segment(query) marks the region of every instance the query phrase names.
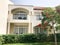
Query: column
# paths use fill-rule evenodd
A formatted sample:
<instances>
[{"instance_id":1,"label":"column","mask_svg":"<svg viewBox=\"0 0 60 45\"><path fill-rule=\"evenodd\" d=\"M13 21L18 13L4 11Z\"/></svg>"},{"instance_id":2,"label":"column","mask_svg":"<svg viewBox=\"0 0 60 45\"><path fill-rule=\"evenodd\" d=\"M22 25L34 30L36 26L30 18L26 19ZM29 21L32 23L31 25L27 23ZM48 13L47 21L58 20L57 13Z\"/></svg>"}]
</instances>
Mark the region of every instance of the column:
<instances>
[{"instance_id":1,"label":"column","mask_svg":"<svg viewBox=\"0 0 60 45\"><path fill-rule=\"evenodd\" d=\"M32 24L31 23L32 28L31 26L32 33L34 33L34 29Z\"/></svg>"},{"instance_id":2,"label":"column","mask_svg":"<svg viewBox=\"0 0 60 45\"><path fill-rule=\"evenodd\" d=\"M10 34L10 23L8 23L8 34Z\"/></svg>"},{"instance_id":3,"label":"column","mask_svg":"<svg viewBox=\"0 0 60 45\"><path fill-rule=\"evenodd\" d=\"M29 11L29 26L28 33L32 33L31 30L31 11Z\"/></svg>"}]
</instances>

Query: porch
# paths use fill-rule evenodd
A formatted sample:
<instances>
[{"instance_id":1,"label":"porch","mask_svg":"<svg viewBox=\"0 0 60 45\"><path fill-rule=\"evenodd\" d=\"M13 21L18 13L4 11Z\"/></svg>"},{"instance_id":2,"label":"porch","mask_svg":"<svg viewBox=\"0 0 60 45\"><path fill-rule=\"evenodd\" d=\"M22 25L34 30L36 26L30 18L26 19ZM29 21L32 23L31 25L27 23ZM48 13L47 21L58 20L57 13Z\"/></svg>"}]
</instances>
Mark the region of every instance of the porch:
<instances>
[{"instance_id":1,"label":"porch","mask_svg":"<svg viewBox=\"0 0 60 45\"><path fill-rule=\"evenodd\" d=\"M32 24L30 23L8 23L7 30L7 34L24 34L33 33L32 30Z\"/></svg>"}]
</instances>

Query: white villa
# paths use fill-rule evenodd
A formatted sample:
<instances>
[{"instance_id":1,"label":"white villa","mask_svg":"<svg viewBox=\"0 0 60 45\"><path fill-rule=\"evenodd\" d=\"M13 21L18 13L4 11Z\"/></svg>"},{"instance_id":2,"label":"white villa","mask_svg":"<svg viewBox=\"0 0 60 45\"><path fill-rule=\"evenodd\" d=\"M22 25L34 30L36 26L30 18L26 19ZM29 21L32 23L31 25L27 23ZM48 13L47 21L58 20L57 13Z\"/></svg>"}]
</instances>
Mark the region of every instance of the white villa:
<instances>
[{"instance_id":1,"label":"white villa","mask_svg":"<svg viewBox=\"0 0 60 45\"><path fill-rule=\"evenodd\" d=\"M0 34L22 34L35 33L40 33L41 31L41 30L36 28L35 30L34 27L41 23L41 16L43 19L42 14L44 8L42 7L37 7L30 5L14 5L11 1L8 6L8 2L7 4L8 0L1 0L0 3ZM47 32L51 33L48 31L44 33L49 33Z\"/></svg>"},{"instance_id":2,"label":"white villa","mask_svg":"<svg viewBox=\"0 0 60 45\"><path fill-rule=\"evenodd\" d=\"M42 12L43 8L39 7L35 7L31 5L9 5L8 10L8 18L7 22L8 20L7 25L7 33L10 34L21 34L34 33L40 33L39 29L38 31L33 29L35 28L34 27L39 24L41 23L41 19L40 19L42 15Z\"/></svg>"}]
</instances>

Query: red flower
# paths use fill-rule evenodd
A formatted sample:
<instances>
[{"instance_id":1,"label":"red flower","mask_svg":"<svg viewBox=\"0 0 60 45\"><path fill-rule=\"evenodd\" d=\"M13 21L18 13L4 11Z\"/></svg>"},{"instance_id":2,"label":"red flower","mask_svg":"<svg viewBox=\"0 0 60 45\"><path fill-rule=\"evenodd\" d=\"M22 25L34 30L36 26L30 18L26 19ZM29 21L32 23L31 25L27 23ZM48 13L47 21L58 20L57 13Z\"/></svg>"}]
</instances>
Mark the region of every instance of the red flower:
<instances>
[{"instance_id":1,"label":"red flower","mask_svg":"<svg viewBox=\"0 0 60 45\"><path fill-rule=\"evenodd\" d=\"M40 27L43 25L41 24L36 25L39 27Z\"/></svg>"}]
</instances>

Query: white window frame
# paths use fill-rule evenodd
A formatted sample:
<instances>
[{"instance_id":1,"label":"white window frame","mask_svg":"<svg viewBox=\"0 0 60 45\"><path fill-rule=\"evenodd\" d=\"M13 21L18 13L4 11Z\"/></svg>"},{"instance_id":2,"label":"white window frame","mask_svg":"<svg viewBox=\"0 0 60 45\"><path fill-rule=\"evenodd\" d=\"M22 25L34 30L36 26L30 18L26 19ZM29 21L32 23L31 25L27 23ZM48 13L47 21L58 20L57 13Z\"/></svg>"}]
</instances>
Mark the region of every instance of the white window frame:
<instances>
[{"instance_id":1,"label":"white window frame","mask_svg":"<svg viewBox=\"0 0 60 45\"><path fill-rule=\"evenodd\" d=\"M14 26L14 34L16 34L15 30L16 31L15 29L18 28L17 30L17 34L26 34L28 30L28 26L27 27L22 26L22 27L19 26ZM21 27L23 30L20 30ZM23 31L23 33L20 32L20 31ZM24 28L24 29L23 28ZM26 29L26 30L25 30Z\"/></svg>"},{"instance_id":2,"label":"white window frame","mask_svg":"<svg viewBox=\"0 0 60 45\"><path fill-rule=\"evenodd\" d=\"M35 15L37 20L41 20L42 16L43 15L39 12L35 12Z\"/></svg>"},{"instance_id":3,"label":"white window frame","mask_svg":"<svg viewBox=\"0 0 60 45\"><path fill-rule=\"evenodd\" d=\"M18 17L21 17L22 19L19 20L25 20L23 19L25 17L27 20L27 14L22 12L18 12L18 13L13 14L13 19L18 19Z\"/></svg>"}]
</instances>

